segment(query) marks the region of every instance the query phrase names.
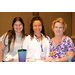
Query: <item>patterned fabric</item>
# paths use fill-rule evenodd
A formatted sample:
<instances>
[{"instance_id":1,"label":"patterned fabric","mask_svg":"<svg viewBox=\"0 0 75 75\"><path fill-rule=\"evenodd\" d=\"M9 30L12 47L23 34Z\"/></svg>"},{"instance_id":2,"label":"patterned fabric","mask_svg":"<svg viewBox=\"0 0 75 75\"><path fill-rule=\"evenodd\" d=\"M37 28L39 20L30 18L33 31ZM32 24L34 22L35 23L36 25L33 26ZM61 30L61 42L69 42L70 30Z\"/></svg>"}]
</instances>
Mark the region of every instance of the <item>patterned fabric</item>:
<instances>
[{"instance_id":1,"label":"patterned fabric","mask_svg":"<svg viewBox=\"0 0 75 75\"><path fill-rule=\"evenodd\" d=\"M74 58L72 62L75 62L75 55ZM74 53L75 51L75 44L74 46Z\"/></svg>"},{"instance_id":2,"label":"patterned fabric","mask_svg":"<svg viewBox=\"0 0 75 75\"><path fill-rule=\"evenodd\" d=\"M52 38L49 42L50 48L49 57L51 57L55 58L55 59L64 57L65 55L66 57L66 52L73 51L74 51L74 45L70 37L66 36L65 36L57 46L55 48L52 42ZM54 52L53 57L51 54L51 52Z\"/></svg>"}]
</instances>

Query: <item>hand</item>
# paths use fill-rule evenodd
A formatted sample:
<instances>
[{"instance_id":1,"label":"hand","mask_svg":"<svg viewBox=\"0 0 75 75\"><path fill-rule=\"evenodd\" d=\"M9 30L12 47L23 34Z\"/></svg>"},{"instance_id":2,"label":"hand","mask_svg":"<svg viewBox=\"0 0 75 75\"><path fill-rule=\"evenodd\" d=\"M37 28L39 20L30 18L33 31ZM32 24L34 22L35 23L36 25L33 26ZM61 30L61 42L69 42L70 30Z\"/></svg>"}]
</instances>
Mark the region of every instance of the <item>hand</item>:
<instances>
[{"instance_id":1,"label":"hand","mask_svg":"<svg viewBox=\"0 0 75 75\"><path fill-rule=\"evenodd\" d=\"M9 60L7 58L7 56L5 56L5 59L7 59L6 61L8 61L10 62L14 60L14 58L12 58Z\"/></svg>"},{"instance_id":2,"label":"hand","mask_svg":"<svg viewBox=\"0 0 75 75\"><path fill-rule=\"evenodd\" d=\"M6 55L5 60L7 57Z\"/></svg>"},{"instance_id":3,"label":"hand","mask_svg":"<svg viewBox=\"0 0 75 75\"><path fill-rule=\"evenodd\" d=\"M43 62L56 62L56 59L55 59L51 57L47 57L45 61Z\"/></svg>"},{"instance_id":4,"label":"hand","mask_svg":"<svg viewBox=\"0 0 75 75\"><path fill-rule=\"evenodd\" d=\"M14 58L13 58L9 60L10 62L14 60Z\"/></svg>"},{"instance_id":5,"label":"hand","mask_svg":"<svg viewBox=\"0 0 75 75\"><path fill-rule=\"evenodd\" d=\"M46 62L52 62L53 58L51 57L47 57L45 61Z\"/></svg>"}]
</instances>

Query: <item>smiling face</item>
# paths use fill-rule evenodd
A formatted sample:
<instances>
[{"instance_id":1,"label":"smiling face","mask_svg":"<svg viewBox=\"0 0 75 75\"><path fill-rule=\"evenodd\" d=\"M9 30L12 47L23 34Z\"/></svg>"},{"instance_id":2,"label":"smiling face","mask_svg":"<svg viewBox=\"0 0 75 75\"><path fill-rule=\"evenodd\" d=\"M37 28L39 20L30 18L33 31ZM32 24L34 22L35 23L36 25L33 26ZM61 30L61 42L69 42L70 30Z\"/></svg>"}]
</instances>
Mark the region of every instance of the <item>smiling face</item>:
<instances>
[{"instance_id":1,"label":"smiling face","mask_svg":"<svg viewBox=\"0 0 75 75\"><path fill-rule=\"evenodd\" d=\"M14 24L14 29L16 33L21 33L23 29L23 26L21 22L20 21L16 21Z\"/></svg>"},{"instance_id":2,"label":"smiling face","mask_svg":"<svg viewBox=\"0 0 75 75\"><path fill-rule=\"evenodd\" d=\"M64 27L63 26L60 22L56 22L54 28L53 27L53 31L56 37L56 35L62 36L64 31L65 31Z\"/></svg>"},{"instance_id":3,"label":"smiling face","mask_svg":"<svg viewBox=\"0 0 75 75\"><path fill-rule=\"evenodd\" d=\"M36 36L40 35L40 34L42 30L42 24L39 20L35 20L33 23L33 26L34 34L38 35Z\"/></svg>"}]
</instances>

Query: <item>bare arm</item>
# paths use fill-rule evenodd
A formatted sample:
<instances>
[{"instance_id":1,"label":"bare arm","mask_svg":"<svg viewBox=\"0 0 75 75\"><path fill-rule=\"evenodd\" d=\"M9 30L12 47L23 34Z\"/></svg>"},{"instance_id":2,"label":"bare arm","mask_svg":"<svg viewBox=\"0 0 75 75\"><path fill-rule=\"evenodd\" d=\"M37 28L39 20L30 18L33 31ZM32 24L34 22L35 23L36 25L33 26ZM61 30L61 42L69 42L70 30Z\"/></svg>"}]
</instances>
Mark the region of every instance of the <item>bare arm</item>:
<instances>
[{"instance_id":1,"label":"bare arm","mask_svg":"<svg viewBox=\"0 0 75 75\"><path fill-rule=\"evenodd\" d=\"M63 57L56 60L57 59L51 58L53 57L49 57L44 61L51 62L57 62L57 60L59 61L60 62L68 62L68 58L66 57L67 56L69 56L71 59L72 61L74 57L74 52L72 51L69 52L66 52L66 55L65 57Z\"/></svg>"},{"instance_id":2,"label":"bare arm","mask_svg":"<svg viewBox=\"0 0 75 75\"><path fill-rule=\"evenodd\" d=\"M4 50L6 46L1 42L0 43L0 62L4 61L2 60L3 58L3 50Z\"/></svg>"},{"instance_id":3,"label":"bare arm","mask_svg":"<svg viewBox=\"0 0 75 75\"><path fill-rule=\"evenodd\" d=\"M66 55L65 57L58 59L57 60L61 62L65 61L66 63L68 60L68 58L66 56L69 56L71 59L72 61L74 57L74 52L72 51L69 52L66 52Z\"/></svg>"}]
</instances>

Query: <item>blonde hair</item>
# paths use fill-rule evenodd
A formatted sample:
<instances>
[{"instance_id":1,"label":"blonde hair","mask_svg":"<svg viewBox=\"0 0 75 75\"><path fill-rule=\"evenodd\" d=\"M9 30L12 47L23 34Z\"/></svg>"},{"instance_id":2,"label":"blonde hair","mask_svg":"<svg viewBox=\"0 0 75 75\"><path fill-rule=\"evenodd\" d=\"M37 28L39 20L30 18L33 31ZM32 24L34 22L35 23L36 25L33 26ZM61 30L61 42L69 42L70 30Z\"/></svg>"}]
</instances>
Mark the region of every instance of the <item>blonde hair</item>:
<instances>
[{"instance_id":1,"label":"blonde hair","mask_svg":"<svg viewBox=\"0 0 75 75\"><path fill-rule=\"evenodd\" d=\"M67 29L67 25L63 19L62 18L58 18L52 22L52 31L54 27L56 22L60 22L63 26L63 29L66 30Z\"/></svg>"}]
</instances>

